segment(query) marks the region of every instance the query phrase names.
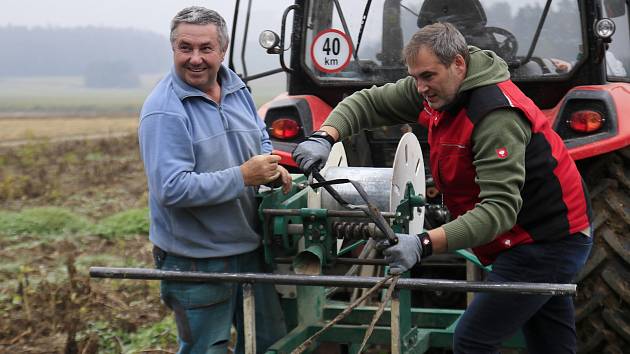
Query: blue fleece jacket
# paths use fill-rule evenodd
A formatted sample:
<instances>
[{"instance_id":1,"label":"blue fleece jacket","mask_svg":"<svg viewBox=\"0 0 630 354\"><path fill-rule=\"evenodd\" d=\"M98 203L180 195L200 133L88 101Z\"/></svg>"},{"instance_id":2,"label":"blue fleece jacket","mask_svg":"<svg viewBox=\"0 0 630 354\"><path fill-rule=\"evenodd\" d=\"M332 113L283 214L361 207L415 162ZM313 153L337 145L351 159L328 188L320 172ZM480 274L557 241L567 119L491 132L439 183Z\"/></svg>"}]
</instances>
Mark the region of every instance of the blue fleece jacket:
<instances>
[{"instance_id":1,"label":"blue fleece jacket","mask_svg":"<svg viewBox=\"0 0 630 354\"><path fill-rule=\"evenodd\" d=\"M141 114L139 130L140 149L148 181L150 216L150 241L167 252L193 258L220 257L245 253L256 249L260 243L260 236L256 230L258 222L254 187L245 187L239 166L255 155L271 152L271 144L264 123L258 115L251 95L244 84L236 74L223 65L218 73L221 86L221 101L218 105L203 92L185 83L173 70L159 82L145 102Z\"/></svg>"}]
</instances>

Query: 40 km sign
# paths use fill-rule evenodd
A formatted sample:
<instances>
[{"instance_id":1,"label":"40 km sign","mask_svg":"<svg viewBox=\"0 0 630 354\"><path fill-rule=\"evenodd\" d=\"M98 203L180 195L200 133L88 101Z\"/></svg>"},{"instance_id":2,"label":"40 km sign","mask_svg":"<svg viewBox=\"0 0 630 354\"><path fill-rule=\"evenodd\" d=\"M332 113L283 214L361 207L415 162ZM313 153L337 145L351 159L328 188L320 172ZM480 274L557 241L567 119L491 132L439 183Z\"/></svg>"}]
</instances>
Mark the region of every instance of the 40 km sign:
<instances>
[{"instance_id":1,"label":"40 km sign","mask_svg":"<svg viewBox=\"0 0 630 354\"><path fill-rule=\"evenodd\" d=\"M321 71L328 73L334 73L343 70L348 64L350 60L352 52L350 44L350 40L347 35L340 31L335 29L328 29L318 33L313 42L311 49L311 58L316 68Z\"/></svg>"}]
</instances>

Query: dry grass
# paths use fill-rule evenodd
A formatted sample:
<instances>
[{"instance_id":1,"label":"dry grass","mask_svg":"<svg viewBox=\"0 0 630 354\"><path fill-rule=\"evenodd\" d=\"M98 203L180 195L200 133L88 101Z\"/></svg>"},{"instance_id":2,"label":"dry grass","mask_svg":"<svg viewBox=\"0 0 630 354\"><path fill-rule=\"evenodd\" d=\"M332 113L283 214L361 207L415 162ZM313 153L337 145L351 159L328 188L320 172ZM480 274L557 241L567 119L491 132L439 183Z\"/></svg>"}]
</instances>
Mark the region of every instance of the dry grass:
<instances>
[{"instance_id":1,"label":"dry grass","mask_svg":"<svg viewBox=\"0 0 630 354\"><path fill-rule=\"evenodd\" d=\"M115 136L126 133L135 133L138 126L138 117L91 117L87 118L75 117L64 118L62 117L44 117L40 118L0 118L0 143L9 143L35 139L49 139L54 140L71 138L101 136Z\"/></svg>"}]
</instances>

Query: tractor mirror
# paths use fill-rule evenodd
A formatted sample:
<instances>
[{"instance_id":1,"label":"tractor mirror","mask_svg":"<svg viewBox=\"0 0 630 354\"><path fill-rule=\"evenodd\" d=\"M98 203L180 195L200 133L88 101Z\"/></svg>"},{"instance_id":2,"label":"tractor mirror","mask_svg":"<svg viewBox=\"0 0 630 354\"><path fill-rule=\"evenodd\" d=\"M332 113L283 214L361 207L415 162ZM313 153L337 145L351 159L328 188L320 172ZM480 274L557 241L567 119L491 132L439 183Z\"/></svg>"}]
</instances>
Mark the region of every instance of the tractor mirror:
<instances>
[{"instance_id":1,"label":"tractor mirror","mask_svg":"<svg viewBox=\"0 0 630 354\"><path fill-rule=\"evenodd\" d=\"M624 0L604 0L603 3L606 13L607 17L613 18L622 16L626 14L626 5Z\"/></svg>"}]
</instances>

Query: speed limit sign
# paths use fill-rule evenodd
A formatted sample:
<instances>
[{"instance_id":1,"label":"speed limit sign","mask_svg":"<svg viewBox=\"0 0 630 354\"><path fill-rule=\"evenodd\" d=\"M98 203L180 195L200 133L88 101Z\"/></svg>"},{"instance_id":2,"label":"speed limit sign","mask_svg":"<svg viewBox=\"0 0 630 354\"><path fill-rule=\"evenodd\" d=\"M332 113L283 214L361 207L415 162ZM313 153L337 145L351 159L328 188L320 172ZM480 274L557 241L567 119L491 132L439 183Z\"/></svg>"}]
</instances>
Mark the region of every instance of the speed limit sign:
<instances>
[{"instance_id":1,"label":"speed limit sign","mask_svg":"<svg viewBox=\"0 0 630 354\"><path fill-rule=\"evenodd\" d=\"M311 58L316 68L321 71L328 73L334 73L343 70L348 64L350 60L352 52L349 37L344 33L336 29L328 29L318 33L313 42L311 48Z\"/></svg>"}]
</instances>

